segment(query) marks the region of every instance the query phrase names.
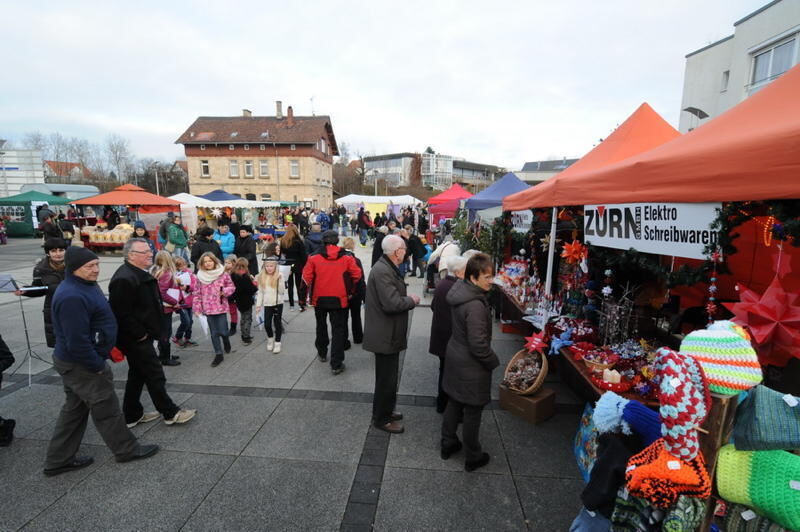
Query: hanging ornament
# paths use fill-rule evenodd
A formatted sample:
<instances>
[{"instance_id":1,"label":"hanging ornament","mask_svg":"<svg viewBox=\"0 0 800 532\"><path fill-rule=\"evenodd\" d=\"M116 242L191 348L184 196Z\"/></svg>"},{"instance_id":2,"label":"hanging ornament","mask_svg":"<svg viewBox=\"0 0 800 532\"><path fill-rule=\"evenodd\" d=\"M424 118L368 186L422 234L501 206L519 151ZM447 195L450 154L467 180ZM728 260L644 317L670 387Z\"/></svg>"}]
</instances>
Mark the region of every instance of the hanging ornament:
<instances>
[{"instance_id":1,"label":"hanging ornament","mask_svg":"<svg viewBox=\"0 0 800 532\"><path fill-rule=\"evenodd\" d=\"M541 240L541 249L546 252L549 250L550 242L550 234L546 234ZM555 240L555 245L557 246L561 241L561 239L557 238Z\"/></svg>"},{"instance_id":2,"label":"hanging ornament","mask_svg":"<svg viewBox=\"0 0 800 532\"><path fill-rule=\"evenodd\" d=\"M561 255L562 258L566 258L568 263L575 264L585 258L586 248L580 241L576 240L572 242L564 245Z\"/></svg>"},{"instance_id":3,"label":"hanging ornament","mask_svg":"<svg viewBox=\"0 0 800 532\"><path fill-rule=\"evenodd\" d=\"M708 315L708 321L709 323L713 322L718 309L716 302L716 294L718 289L716 285L717 279L717 263L721 261L721 253L716 249L711 256L711 260L713 264L713 269L712 276L709 280L709 285L708 289L709 295L707 303L705 307L706 312Z\"/></svg>"},{"instance_id":4,"label":"hanging ornament","mask_svg":"<svg viewBox=\"0 0 800 532\"><path fill-rule=\"evenodd\" d=\"M791 256L788 254L784 256L782 243L777 243L778 253L772 256L773 264L776 274L780 279L792 272L792 269L790 263Z\"/></svg>"},{"instance_id":5,"label":"hanging ornament","mask_svg":"<svg viewBox=\"0 0 800 532\"><path fill-rule=\"evenodd\" d=\"M220 208L216 207L215 207L211 209L211 213L213 217L217 219L221 218L222 214L222 210Z\"/></svg>"},{"instance_id":6,"label":"hanging ornament","mask_svg":"<svg viewBox=\"0 0 800 532\"><path fill-rule=\"evenodd\" d=\"M540 351L544 349L547 345L547 342L544 338L545 334L543 330L540 332L535 334L530 337L525 338L526 342L525 347L529 352Z\"/></svg>"}]
</instances>

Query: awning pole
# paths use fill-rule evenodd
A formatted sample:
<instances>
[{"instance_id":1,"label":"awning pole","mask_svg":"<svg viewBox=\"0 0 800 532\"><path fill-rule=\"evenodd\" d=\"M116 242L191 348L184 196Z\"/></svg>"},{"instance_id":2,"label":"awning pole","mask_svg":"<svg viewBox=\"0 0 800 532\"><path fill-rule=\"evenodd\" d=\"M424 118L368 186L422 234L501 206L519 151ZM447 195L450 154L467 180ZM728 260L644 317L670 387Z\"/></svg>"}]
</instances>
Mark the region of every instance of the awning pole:
<instances>
[{"instance_id":1,"label":"awning pole","mask_svg":"<svg viewBox=\"0 0 800 532\"><path fill-rule=\"evenodd\" d=\"M557 216L557 207L553 207L551 217L552 219L551 224L549 244L548 255L547 270L546 274L545 291L546 294L551 294L552 280L556 238Z\"/></svg>"}]
</instances>

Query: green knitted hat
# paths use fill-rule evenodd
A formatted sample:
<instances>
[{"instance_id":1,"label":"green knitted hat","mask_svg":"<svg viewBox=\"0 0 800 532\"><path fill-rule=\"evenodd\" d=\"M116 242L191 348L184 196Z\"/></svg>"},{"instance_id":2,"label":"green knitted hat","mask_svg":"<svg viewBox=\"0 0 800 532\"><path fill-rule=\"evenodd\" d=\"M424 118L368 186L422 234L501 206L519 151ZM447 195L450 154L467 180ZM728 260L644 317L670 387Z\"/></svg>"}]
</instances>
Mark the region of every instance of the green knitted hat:
<instances>
[{"instance_id":1,"label":"green knitted hat","mask_svg":"<svg viewBox=\"0 0 800 532\"><path fill-rule=\"evenodd\" d=\"M762 382L762 371L757 355L750 342L748 333L741 327L729 321L716 321L706 329L693 331L685 337L680 347L680 353L694 357L701 365L706 375L711 392L727 395L736 395Z\"/></svg>"},{"instance_id":2,"label":"green knitted hat","mask_svg":"<svg viewBox=\"0 0 800 532\"><path fill-rule=\"evenodd\" d=\"M720 496L726 500L748 506L784 527L793 530L800 530L800 488L800 460L800 456L781 450L765 451L738 451L730 444L723 447L720 451L717 464L717 485Z\"/></svg>"}]
</instances>

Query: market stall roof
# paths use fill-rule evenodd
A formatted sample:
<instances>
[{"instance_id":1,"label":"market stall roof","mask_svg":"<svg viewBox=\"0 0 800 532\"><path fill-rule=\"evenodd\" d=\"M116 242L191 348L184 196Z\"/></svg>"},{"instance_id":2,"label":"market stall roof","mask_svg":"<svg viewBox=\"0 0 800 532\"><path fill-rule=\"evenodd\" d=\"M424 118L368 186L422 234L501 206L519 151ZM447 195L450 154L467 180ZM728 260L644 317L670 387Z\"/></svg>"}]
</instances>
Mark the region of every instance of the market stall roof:
<instances>
[{"instance_id":1,"label":"market stall roof","mask_svg":"<svg viewBox=\"0 0 800 532\"><path fill-rule=\"evenodd\" d=\"M199 197L209 200L214 201L233 201L242 199L241 197L228 193L221 189L217 189L213 191Z\"/></svg>"},{"instance_id":2,"label":"market stall roof","mask_svg":"<svg viewBox=\"0 0 800 532\"><path fill-rule=\"evenodd\" d=\"M602 142L576 162L552 178L525 191L514 194L504 199L503 206L505 210L519 210L537 207L546 207L564 205L556 199L557 191L561 189L561 184L565 179L613 164L654 148L679 137L680 133L669 124L645 102ZM568 202L565 204L579 204L579 202Z\"/></svg>"},{"instance_id":3,"label":"market stall roof","mask_svg":"<svg viewBox=\"0 0 800 532\"><path fill-rule=\"evenodd\" d=\"M502 178L483 190L466 200L465 207L470 210L479 210L502 205L504 198L512 194L526 190L531 187L522 181L513 173L507 173Z\"/></svg>"},{"instance_id":4,"label":"market stall roof","mask_svg":"<svg viewBox=\"0 0 800 532\"><path fill-rule=\"evenodd\" d=\"M450 188L439 194L428 199L428 205L434 205L448 201L453 200L467 199L474 195L456 183L451 186Z\"/></svg>"},{"instance_id":5,"label":"market stall roof","mask_svg":"<svg viewBox=\"0 0 800 532\"><path fill-rule=\"evenodd\" d=\"M450 217L454 216L460 207L463 200L459 199L452 199L432 206L428 209L428 213L432 215L444 215Z\"/></svg>"},{"instance_id":6,"label":"market stall roof","mask_svg":"<svg viewBox=\"0 0 800 532\"><path fill-rule=\"evenodd\" d=\"M768 86L723 114L690 132L651 150L606 167L574 175L571 179L562 181L554 196L554 205L568 205L645 202L713 202L800 198L800 73L800 66L795 66Z\"/></svg>"},{"instance_id":7,"label":"market stall roof","mask_svg":"<svg viewBox=\"0 0 800 532\"><path fill-rule=\"evenodd\" d=\"M68 198L50 195L35 191L30 191L0 199L0 205L7 206L22 206L29 205L32 201L41 202L46 202L50 205L62 205L74 203L72 202L74 201Z\"/></svg>"},{"instance_id":8,"label":"market stall roof","mask_svg":"<svg viewBox=\"0 0 800 532\"><path fill-rule=\"evenodd\" d=\"M131 184L127 184L116 188L109 192L77 200L71 203L78 205L87 205L91 206L106 205L161 205L178 206L182 202L152 194L142 188Z\"/></svg>"},{"instance_id":9,"label":"market stall roof","mask_svg":"<svg viewBox=\"0 0 800 532\"><path fill-rule=\"evenodd\" d=\"M334 200L337 205L354 205L367 203L380 204L388 204L405 206L406 205L417 205L422 203L422 201L410 195L378 196L351 194Z\"/></svg>"},{"instance_id":10,"label":"market stall roof","mask_svg":"<svg viewBox=\"0 0 800 532\"><path fill-rule=\"evenodd\" d=\"M223 202L217 202L221 205L223 203L227 206L238 208L259 208L282 207L281 202L274 201L252 200L239 199Z\"/></svg>"},{"instance_id":11,"label":"market stall roof","mask_svg":"<svg viewBox=\"0 0 800 532\"><path fill-rule=\"evenodd\" d=\"M169 197L169 198L191 206L198 207L211 207L218 206L216 202L197 196L192 195L187 193L180 193Z\"/></svg>"}]
</instances>

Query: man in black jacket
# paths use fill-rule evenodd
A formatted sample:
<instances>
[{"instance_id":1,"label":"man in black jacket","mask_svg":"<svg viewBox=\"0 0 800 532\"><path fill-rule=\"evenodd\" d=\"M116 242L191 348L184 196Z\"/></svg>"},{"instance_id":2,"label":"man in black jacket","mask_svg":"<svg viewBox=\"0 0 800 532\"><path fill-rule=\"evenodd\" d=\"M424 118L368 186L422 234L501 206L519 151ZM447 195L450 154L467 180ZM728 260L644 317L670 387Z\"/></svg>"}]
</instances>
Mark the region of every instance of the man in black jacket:
<instances>
[{"instance_id":1,"label":"man in black jacket","mask_svg":"<svg viewBox=\"0 0 800 532\"><path fill-rule=\"evenodd\" d=\"M248 260L248 267L251 275L258 275L259 269L256 247L256 243L252 236L252 228L248 225L241 225L238 232L239 236L235 244L234 253L238 258L244 258Z\"/></svg>"},{"instance_id":2,"label":"man in black jacket","mask_svg":"<svg viewBox=\"0 0 800 532\"><path fill-rule=\"evenodd\" d=\"M194 265L195 275L198 270L198 263L199 259L204 253L209 252L213 253L222 263L223 259L223 254L219 245L216 240L213 240L214 230L207 226L200 229L197 234L198 237L191 250L191 261Z\"/></svg>"},{"instance_id":3,"label":"man in black jacket","mask_svg":"<svg viewBox=\"0 0 800 532\"><path fill-rule=\"evenodd\" d=\"M13 432L15 425L15 419L4 419L0 416L0 447L9 445L13 439ZM0 385L2 385L2 373L12 365L15 361L14 357L7 345L0 335Z\"/></svg>"},{"instance_id":4,"label":"man in black jacket","mask_svg":"<svg viewBox=\"0 0 800 532\"><path fill-rule=\"evenodd\" d=\"M185 423L194 417L196 410L179 409L166 392L166 378L152 343L163 336L163 305L157 280L146 271L152 265L152 256L147 241L140 238L130 238L123 248L124 263L117 269L109 284L109 302L118 323L117 345L127 358L129 366L128 378L123 401L123 410L127 424L131 427L158 418L158 413L145 413L139 398L145 384L156 408L168 425Z\"/></svg>"}]
</instances>

